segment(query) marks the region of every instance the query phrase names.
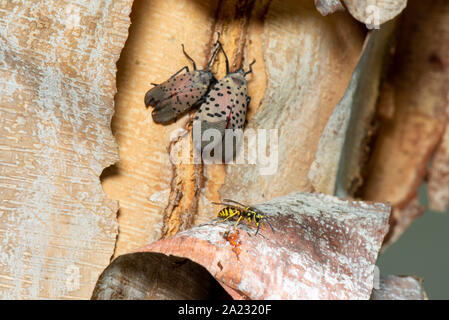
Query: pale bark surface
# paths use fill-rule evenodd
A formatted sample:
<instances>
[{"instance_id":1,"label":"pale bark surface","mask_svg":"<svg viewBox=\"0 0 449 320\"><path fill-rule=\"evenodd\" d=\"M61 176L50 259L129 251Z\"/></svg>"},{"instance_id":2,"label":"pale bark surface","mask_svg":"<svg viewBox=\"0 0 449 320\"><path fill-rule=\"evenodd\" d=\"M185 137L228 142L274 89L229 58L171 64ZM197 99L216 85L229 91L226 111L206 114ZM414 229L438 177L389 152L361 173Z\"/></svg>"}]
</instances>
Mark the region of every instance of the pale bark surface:
<instances>
[{"instance_id":1,"label":"pale bark surface","mask_svg":"<svg viewBox=\"0 0 449 320\"><path fill-rule=\"evenodd\" d=\"M104 194L98 177L105 167L117 161L117 146L110 130L110 123L113 112L113 97L115 93L115 65L127 36L131 1L87 1L77 0L68 5L55 1L0 1L0 8L0 259L0 299L58 298L86 298L90 296L96 279L109 262L114 250L118 226L116 220L117 204Z\"/></svg>"}]
</instances>

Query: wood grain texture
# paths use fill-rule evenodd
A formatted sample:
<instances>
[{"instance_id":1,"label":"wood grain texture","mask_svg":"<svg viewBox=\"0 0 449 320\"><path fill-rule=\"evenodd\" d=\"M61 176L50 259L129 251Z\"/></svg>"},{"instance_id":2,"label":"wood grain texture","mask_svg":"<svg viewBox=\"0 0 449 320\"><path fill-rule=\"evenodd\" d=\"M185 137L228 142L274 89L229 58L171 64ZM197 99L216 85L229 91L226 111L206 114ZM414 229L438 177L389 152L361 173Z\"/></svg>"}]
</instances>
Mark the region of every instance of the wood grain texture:
<instances>
[{"instance_id":1,"label":"wood grain texture","mask_svg":"<svg viewBox=\"0 0 449 320\"><path fill-rule=\"evenodd\" d=\"M110 130L110 122L113 112L113 96L115 92L115 65L127 36L131 1L68 1L0 1L0 219L0 299L58 298L89 298L96 279L108 263L114 250L118 226L116 220L117 203L105 197L98 178L103 169L118 160L117 147Z\"/></svg>"}]
</instances>

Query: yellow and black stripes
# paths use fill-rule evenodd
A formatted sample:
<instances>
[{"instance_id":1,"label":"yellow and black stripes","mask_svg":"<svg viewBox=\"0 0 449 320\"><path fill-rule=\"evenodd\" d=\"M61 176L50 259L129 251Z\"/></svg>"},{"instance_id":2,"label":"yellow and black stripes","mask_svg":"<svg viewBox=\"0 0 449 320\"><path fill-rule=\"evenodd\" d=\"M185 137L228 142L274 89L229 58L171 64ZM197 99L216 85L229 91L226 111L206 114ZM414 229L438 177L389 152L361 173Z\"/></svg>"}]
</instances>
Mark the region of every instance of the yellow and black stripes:
<instances>
[{"instance_id":1,"label":"yellow and black stripes","mask_svg":"<svg viewBox=\"0 0 449 320\"><path fill-rule=\"evenodd\" d=\"M225 221L233 217L237 216L238 218L235 227L239 224L242 219L247 219L249 225L253 220L257 227L256 236L259 231L260 225L263 219L264 219L264 215L259 212L255 209L251 207L242 205L237 202L232 200L224 199L227 203L213 203L215 204L224 205L225 207L219 211L217 216ZM230 202L234 203L238 205L232 205L228 204ZM269 222L267 221L273 231L273 228Z\"/></svg>"},{"instance_id":2,"label":"yellow and black stripes","mask_svg":"<svg viewBox=\"0 0 449 320\"><path fill-rule=\"evenodd\" d=\"M222 209L221 209L218 214L218 217L225 218L225 220L226 220L236 215L240 216L241 214L240 210L234 207L226 207Z\"/></svg>"}]
</instances>

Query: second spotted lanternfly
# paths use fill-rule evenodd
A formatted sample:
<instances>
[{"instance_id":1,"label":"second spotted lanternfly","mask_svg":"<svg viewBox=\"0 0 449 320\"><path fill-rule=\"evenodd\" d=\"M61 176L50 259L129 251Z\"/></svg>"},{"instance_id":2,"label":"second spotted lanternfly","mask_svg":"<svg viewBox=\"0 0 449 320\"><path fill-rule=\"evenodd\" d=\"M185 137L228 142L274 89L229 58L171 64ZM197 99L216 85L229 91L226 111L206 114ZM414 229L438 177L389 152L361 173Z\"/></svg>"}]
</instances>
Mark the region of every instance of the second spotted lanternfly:
<instances>
[{"instance_id":1,"label":"second spotted lanternfly","mask_svg":"<svg viewBox=\"0 0 449 320\"><path fill-rule=\"evenodd\" d=\"M237 70L236 72L230 73L229 68L229 62L226 54L220 42L219 45L225 57L226 65L226 76L215 84L209 92L199 110L195 120L200 121L201 129L201 140L205 130L212 129L218 130L221 136L220 141L213 141L210 149L215 149L215 146L219 146L225 136L225 130L230 129L243 129L246 118L247 108L250 101L248 94L247 82L245 78L247 74L252 73L252 66L255 62L255 59L249 66L249 70L246 72L242 69ZM201 151L205 145L205 141L197 141L195 144Z\"/></svg>"}]
</instances>

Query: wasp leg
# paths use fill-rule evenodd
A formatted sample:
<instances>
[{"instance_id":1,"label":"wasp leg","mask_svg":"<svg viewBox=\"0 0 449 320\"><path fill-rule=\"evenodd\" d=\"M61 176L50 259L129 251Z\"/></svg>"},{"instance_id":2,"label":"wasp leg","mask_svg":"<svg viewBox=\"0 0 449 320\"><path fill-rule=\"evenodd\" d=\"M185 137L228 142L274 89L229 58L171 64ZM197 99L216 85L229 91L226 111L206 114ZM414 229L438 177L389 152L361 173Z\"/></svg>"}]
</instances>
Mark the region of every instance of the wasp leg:
<instances>
[{"instance_id":1,"label":"wasp leg","mask_svg":"<svg viewBox=\"0 0 449 320\"><path fill-rule=\"evenodd\" d=\"M235 225L234 228L236 228L240 221L243 217L244 216L240 216Z\"/></svg>"},{"instance_id":2,"label":"wasp leg","mask_svg":"<svg viewBox=\"0 0 449 320\"><path fill-rule=\"evenodd\" d=\"M275 231L271 224L268 220L263 220L268 223L271 228L273 232L274 234L275 232Z\"/></svg>"},{"instance_id":3,"label":"wasp leg","mask_svg":"<svg viewBox=\"0 0 449 320\"><path fill-rule=\"evenodd\" d=\"M260 223L257 223L256 221L257 229L257 230L255 234L256 236L258 234L260 227Z\"/></svg>"},{"instance_id":4,"label":"wasp leg","mask_svg":"<svg viewBox=\"0 0 449 320\"><path fill-rule=\"evenodd\" d=\"M223 220L224 221L225 221L234 216L238 214L238 212L234 210L234 212Z\"/></svg>"}]
</instances>

